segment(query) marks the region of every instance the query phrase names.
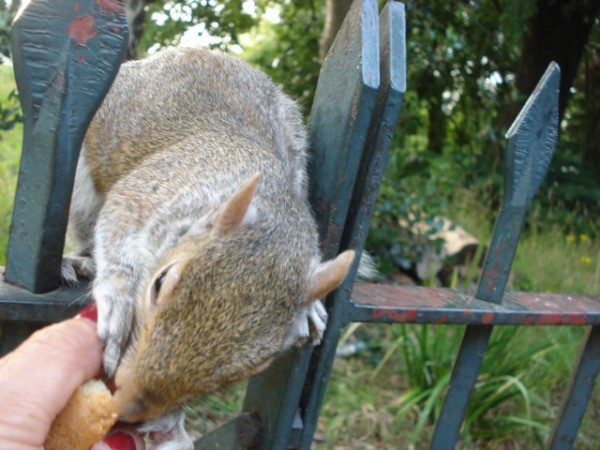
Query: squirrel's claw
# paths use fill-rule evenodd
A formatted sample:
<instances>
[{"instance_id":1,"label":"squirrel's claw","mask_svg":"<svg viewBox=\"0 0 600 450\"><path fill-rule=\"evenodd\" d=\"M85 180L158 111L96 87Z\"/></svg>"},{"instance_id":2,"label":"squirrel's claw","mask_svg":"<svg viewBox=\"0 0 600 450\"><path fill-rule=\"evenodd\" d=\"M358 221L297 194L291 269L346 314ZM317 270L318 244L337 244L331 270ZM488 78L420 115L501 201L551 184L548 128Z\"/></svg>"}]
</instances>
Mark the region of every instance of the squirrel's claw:
<instances>
[{"instance_id":1,"label":"squirrel's claw","mask_svg":"<svg viewBox=\"0 0 600 450\"><path fill-rule=\"evenodd\" d=\"M114 292L109 293L96 286L94 290L94 296L98 306L98 325L97 329L99 337L104 341L105 345L103 360L104 372L109 379L114 376L123 353L127 345L132 328L134 311L134 307L129 301L117 298Z\"/></svg>"},{"instance_id":2,"label":"squirrel's claw","mask_svg":"<svg viewBox=\"0 0 600 450\"><path fill-rule=\"evenodd\" d=\"M312 303L308 309L306 318L309 324L310 330L310 338L314 345L319 344L322 338L326 326L328 315L326 310L321 301L320 300Z\"/></svg>"},{"instance_id":3,"label":"squirrel's claw","mask_svg":"<svg viewBox=\"0 0 600 450\"><path fill-rule=\"evenodd\" d=\"M70 261L66 258L63 259L61 266L60 280L61 284L68 286L75 287L79 287L79 282L78 277L74 268Z\"/></svg>"},{"instance_id":4,"label":"squirrel's claw","mask_svg":"<svg viewBox=\"0 0 600 450\"><path fill-rule=\"evenodd\" d=\"M61 265L61 283L66 285L75 287L79 286L79 278L93 279L95 275L95 265L92 257L86 256L70 256L68 257L63 257Z\"/></svg>"},{"instance_id":5,"label":"squirrel's claw","mask_svg":"<svg viewBox=\"0 0 600 450\"><path fill-rule=\"evenodd\" d=\"M103 357L103 365L106 376L110 378L113 377L116 372L117 367L120 360L120 350L117 345L116 347L111 340L104 338L106 344L105 349Z\"/></svg>"},{"instance_id":6,"label":"squirrel's claw","mask_svg":"<svg viewBox=\"0 0 600 450\"><path fill-rule=\"evenodd\" d=\"M310 340L316 345L320 343L323 334L325 329L328 315L321 301L317 300L297 312L290 329L286 335L281 350L284 351L294 345L300 346Z\"/></svg>"}]
</instances>

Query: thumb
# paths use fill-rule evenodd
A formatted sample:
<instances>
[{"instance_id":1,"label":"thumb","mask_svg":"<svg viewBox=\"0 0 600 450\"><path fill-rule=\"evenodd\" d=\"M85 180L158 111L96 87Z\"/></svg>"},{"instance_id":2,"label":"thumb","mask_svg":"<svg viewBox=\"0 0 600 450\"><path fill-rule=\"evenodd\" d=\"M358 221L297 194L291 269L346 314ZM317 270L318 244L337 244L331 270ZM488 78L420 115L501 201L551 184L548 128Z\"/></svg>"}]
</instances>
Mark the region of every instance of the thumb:
<instances>
[{"instance_id":1,"label":"thumb","mask_svg":"<svg viewBox=\"0 0 600 450\"><path fill-rule=\"evenodd\" d=\"M102 354L102 342L97 336L95 324L91 320L81 319L71 319L37 331L19 347L0 360L0 404L6 413L0 417L0 437L39 446L43 443L53 420L63 408L77 386L96 375L100 371Z\"/></svg>"}]
</instances>

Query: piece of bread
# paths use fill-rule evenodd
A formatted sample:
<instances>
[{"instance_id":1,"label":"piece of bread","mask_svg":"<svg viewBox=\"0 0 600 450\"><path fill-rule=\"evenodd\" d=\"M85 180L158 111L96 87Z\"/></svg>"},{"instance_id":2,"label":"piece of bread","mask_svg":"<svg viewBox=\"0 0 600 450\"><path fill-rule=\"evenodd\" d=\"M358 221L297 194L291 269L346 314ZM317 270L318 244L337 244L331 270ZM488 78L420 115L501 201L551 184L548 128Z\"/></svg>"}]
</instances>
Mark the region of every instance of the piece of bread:
<instances>
[{"instance_id":1,"label":"piece of bread","mask_svg":"<svg viewBox=\"0 0 600 450\"><path fill-rule=\"evenodd\" d=\"M76 389L66 406L54 421L44 444L44 450L87 450L102 438L115 423L118 418L117 406L105 384L98 380L90 380Z\"/></svg>"}]
</instances>

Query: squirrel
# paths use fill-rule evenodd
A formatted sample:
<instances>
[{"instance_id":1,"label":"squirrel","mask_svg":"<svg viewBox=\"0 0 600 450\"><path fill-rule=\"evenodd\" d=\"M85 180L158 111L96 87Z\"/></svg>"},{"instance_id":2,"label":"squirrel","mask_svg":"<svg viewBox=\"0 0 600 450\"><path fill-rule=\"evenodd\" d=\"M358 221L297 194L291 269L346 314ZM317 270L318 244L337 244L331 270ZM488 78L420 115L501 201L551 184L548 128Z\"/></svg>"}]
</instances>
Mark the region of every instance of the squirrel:
<instances>
[{"instance_id":1,"label":"squirrel","mask_svg":"<svg viewBox=\"0 0 600 450\"><path fill-rule=\"evenodd\" d=\"M217 51L181 47L162 51L143 60L124 63L107 95L88 128L78 162L69 219L69 232L76 256L63 258L62 278L72 284L81 276L93 278L92 293L98 307L98 334L105 343L103 364L107 377L115 375L115 397L123 421L143 424L140 429L164 436L157 449L192 449L192 444L183 427L182 403L191 398L209 393L264 370L272 360L295 344L320 340L328 315L319 300L342 283L353 263L354 252L350 249L323 263L316 225L308 202L306 133L299 106L263 73L239 59Z\"/></svg>"}]
</instances>

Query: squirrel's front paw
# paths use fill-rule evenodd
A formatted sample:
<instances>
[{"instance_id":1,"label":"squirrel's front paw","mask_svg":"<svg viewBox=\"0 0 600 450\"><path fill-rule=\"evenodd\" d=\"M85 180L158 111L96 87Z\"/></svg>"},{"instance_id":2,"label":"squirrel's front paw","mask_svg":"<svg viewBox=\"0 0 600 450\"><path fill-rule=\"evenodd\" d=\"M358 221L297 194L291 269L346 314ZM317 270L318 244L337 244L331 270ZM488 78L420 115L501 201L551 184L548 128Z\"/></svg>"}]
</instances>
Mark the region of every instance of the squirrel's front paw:
<instances>
[{"instance_id":1,"label":"squirrel's front paw","mask_svg":"<svg viewBox=\"0 0 600 450\"><path fill-rule=\"evenodd\" d=\"M105 348L103 356L103 365L106 376L110 378L114 376L115 373L123 352L122 349L122 344L117 340L112 338L106 333L100 333L99 329L99 335L101 339L105 342Z\"/></svg>"},{"instance_id":2,"label":"squirrel's front paw","mask_svg":"<svg viewBox=\"0 0 600 450\"><path fill-rule=\"evenodd\" d=\"M94 297L98 305L98 324L97 328L99 337L104 341L105 345L103 360L104 371L107 377L112 377L115 373L124 351L128 343L132 329L134 309L131 299L127 299L115 294L110 286L107 290L96 286L93 292Z\"/></svg>"},{"instance_id":3,"label":"squirrel's front paw","mask_svg":"<svg viewBox=\"0 0 600 450\"><path fill-rule=\"evenodd\" d=\"M99 317L98 328L98 336L104 341L105 347L103 357L103 365L106 376L110 378L114 376L128 340L129 334L125 334L120 330L129 330L131 322L121 318L107 322L101 323Z\"/></svg>"}]
</instances>

